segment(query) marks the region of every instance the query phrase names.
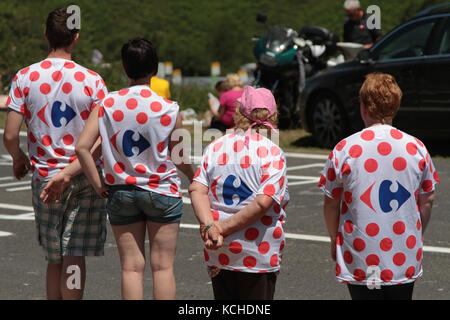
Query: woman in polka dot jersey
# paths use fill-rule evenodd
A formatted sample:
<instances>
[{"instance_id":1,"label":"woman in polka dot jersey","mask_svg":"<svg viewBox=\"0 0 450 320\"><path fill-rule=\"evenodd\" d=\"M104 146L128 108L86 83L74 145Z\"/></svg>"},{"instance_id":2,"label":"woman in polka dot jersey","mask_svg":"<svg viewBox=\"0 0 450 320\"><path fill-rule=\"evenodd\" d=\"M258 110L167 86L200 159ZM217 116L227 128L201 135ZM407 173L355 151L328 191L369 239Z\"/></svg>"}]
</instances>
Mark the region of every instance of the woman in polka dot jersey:
<instances>
[{"instance_id":1,"label":"woman in polka dot jersey","mask_svg":"<svg viewBox=\"0 0 450 320\"><path fill-rule=\"evenodd\" d=\"M211 277L215 299L273 299L277 274L279 270L285 244L283 226L285 219L285 208L289 199L287 190L286 161L283 151L269 139L260 134L262 129L272 132L277 121L276 104L270 90L245 87L242 97L237 105L235 119L236 127L232 132L212 142L205 152L202 162L195 175L194 180L189 189L195 213L201 225L201 234L205 245L204 256Z\"/></svg>"},{"instance_id":2,"label":"woman in polka dot jersey","mask_svg":"<svg viewBox=\"0 0 450 320\"><path fill-rule=\"evenodd\" d=\"M366 128L342 140L332 151L327 161L318 186L324 191L324 212L326 224L331 238L331 255L336 264L336 274L337 280L348 285L352 299L412 299L414 282L422 275L423 243L423 234L430 218L435 186L439 178L427 149L421 141L393 127L392 121L400 105L402 93L394 78L388 74L374 73L368 75L360 91L361 104L360 111Z\"/></svg>"},{"instance_id":3,"label":"woman in polka dot jersey","mask_svg":"<svg viewBox=\"0 0 450 320\"><path fill-rule=\"evenodd\" d=\"M82 167L98 194L108 197L107 208L109 218L118 247L122 269L122 299L143 299L143 278L146 262L144 253L146 230L148 230L150 246L150 264L153 276L153 294L155 299L175 299L175 281L173 269L179 226L182 215L182 199L180 191L180 181L176 168L180 169L192 182L194 174L192 166L181 161L174 161L168 156L179 141L171 141L172 132L181 126L181 119L178 104L158 96L149 86L151 76L157 73L158 59L151 43L144 39L134 39L125 44L122 49L122 60L124 68L130 80L130 86L119 91L108 94L92 113L76 147ZM102 151L104 162L105 181L103 181L95 169L93 159L89 151L100 135L102 142Z\"/></svg>"}]
</instances>

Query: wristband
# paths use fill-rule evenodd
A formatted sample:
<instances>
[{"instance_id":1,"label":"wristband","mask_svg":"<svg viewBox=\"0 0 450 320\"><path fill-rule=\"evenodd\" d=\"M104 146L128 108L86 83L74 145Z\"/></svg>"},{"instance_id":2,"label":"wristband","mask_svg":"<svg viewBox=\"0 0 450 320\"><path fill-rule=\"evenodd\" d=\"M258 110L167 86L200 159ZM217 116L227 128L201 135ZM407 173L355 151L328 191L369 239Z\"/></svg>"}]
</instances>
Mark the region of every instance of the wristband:
<instances>
[{"instance_id":1,"label":"wristband","mask_svg":"<svg viewBox=\"0 0 450 320\"><path fill-rule=\"evenodd\" d=\"M206 226L203 231L205 234L207 233L209 229L215 226L214 224L210 224Z\"/></svg>"}]
</instances>

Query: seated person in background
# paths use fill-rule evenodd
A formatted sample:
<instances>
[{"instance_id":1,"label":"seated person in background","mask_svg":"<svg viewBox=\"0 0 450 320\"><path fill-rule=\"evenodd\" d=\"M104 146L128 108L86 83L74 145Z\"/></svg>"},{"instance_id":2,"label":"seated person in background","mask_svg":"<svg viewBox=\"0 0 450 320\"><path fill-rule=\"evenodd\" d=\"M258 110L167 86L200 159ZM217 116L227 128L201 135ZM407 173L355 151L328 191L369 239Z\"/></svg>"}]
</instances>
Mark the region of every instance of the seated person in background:
<instances>
[{"instance_id":1,"label":"seated person in background","mask_svg":"<svg viewBox=\"0 0 450 320\"><path fill-rule=\"evenodd\" d=\"M205 115L206 122L208 127L210 126L212 121L213 117L217 117L220 105L220 101L219 100L223 93L227 91L227 89L225 81L218 81L215 86L215 90L219 98L218 100L212 93L208 93L208 97L209 111L206 112Z\"/></svg>"},{"instance_id":2,"label":"seated person in background","mask_svg":"<svg viewBox=\"0 0 450 320\"><path fill-rule=\"evenodd\" d=\"M169 81L165 80L156 76L152 76L150 84L151 90L158 94L160 96L164 98L169 99L171 98L170 89L170 85Z\"/></svg>"},{"instance_id":3,"label":"seated person in background","mask_svg":"<svg viewBox=\"0 0 450 320\"><path fill-rule=\"evenodd\" d=\"M344 30L343 41L363 44L365 49L371 48L382 36L381 29L368 29L367 22L369 16L361 9L360 4L358 0L346 0L344 4L344 9L348 18L344 24Z\"/></svg>"},{"instance_id":4,"label":"seated person in background","mask_svg":"<svg viewBox=\"0 0 450 320\"><path fill-rule=\"evenodd\" d=\"M224 131L229 128L233 128L235 124L233 118L236 108L237 99L241 97L243 92L242 83L239 76L236 74L230 74L226 76L225 84L228 90L220 96L220 106L218 111L218 115L213 118L211 122L211 128L215 128Z\"/></svg>"}]
</instances>

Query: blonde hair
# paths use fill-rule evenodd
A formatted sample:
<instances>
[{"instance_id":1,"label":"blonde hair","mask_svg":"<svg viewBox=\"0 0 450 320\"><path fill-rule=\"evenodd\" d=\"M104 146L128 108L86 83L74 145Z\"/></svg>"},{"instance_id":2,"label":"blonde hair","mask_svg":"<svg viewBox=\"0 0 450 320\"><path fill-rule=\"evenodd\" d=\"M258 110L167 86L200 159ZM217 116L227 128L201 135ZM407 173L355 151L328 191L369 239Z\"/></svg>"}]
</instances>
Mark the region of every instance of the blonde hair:
<instances>
[{"instance_id":1,"label":"blonde hair","mask_svg":"<svg viewBox=\"0 0 450 320\"><path fill-rule=\"evenodd\" d=\"M277 110L271 117L267 118L270 112L266 109L258 108L251 111L251 117L256 120L260 120L269 122L272 126L276 128L278 121L278 115ZM241 129L239 130L247 131L254 121L246 117L240 112L239 108L240 104L239 105L239 101L236 105L236 111L233 117L236 129ZM268 130L268 132L271 132L271 128L263 124L256 124L251 128L259 132L260 129Z\"/></svg>"},{"instance_id":2,"label":"blonde hair","mask_svg":"<svg viewBox=\"0 0 450 320\"><path fill-rule=\"evenodd\" d=\"M235 87L242 87L242 82L239 76L240 75L233 73L235 74L228 74L226 78L225 82L227 86L228 90L230 90Z\"/></svg>"},{"instance_id":3,"label":"blonde hair","mask_svg":"<svg viewBox=\"0 0 450 320\"><path fill-rule=\"evenodd\" d=\"M361 101L367 110L370 117L379 120L384 123L386 118L394 118L400 106L402 96L402 92L397 83L394 77L388 74L380 73L371 73L366 76L366 79L359 92Z\"/></svg>"}]
</instances>

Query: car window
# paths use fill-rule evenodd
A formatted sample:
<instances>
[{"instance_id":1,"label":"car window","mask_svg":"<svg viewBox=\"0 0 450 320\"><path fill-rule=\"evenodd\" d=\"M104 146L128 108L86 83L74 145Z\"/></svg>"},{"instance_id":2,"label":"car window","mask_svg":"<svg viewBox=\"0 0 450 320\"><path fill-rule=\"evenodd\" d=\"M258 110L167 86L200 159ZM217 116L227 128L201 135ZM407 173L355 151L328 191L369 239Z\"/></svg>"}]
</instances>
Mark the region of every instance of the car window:
<instances>
[{"instance_id":1,"label":"car window","mask_svg":"<svg viewBox=\"0 0 450 320\"><path fill-rule=\"evenodd\" d=\"M379 61L394 59L406 58L423 56L431 30L432 30L437 20L425 20L410 25L403 28L383 43L377 48L376 53Z\"/></svg>"},{"instance_id":2,"label":"car window","mask_svg":"<svg viewBox=\"0 0 450 320\"><path fill-rule=\"evenodd\" d=\"M450 54L450 20L448 20L444 28L444 32L442 37L438 53L441 54Z\"/></svg>"}]
</instances>

